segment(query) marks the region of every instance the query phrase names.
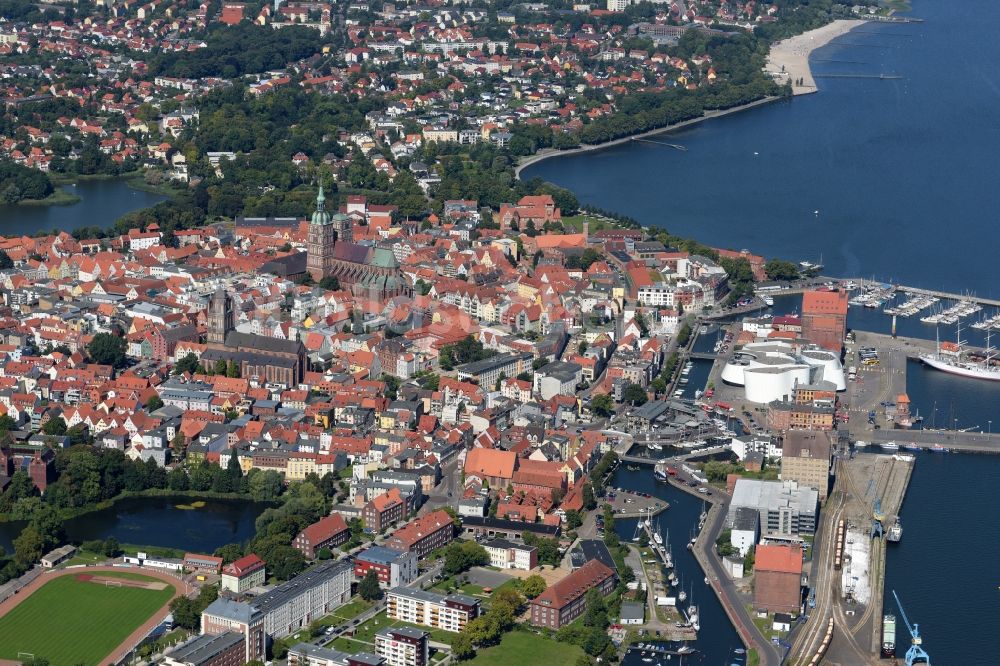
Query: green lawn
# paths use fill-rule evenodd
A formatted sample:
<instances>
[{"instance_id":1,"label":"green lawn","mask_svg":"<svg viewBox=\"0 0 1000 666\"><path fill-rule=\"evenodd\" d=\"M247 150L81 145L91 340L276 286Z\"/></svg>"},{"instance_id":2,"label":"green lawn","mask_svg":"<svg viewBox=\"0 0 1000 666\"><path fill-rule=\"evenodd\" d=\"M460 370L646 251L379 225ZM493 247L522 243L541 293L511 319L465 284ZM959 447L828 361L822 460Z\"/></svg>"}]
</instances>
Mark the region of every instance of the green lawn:
<instances>
[{"instance_id":1,"label":"green lawn","mask_svg":"<svg viewBox=\"0 0 1000 666\"><path fill-rule=\"evenodd\" d=\"M50 580L0 621L0 659L17 659L19 651L34 654L36 658L45 658L54 666L100 663L129 635L170 599L174 591L172 587L161 590L148 590L125 587L108 587L102 584L79 581L72 574ZM100 576L154 580L140 575L99 572Z\"/></svg>"},{"instance_id":2,"label":"green lawn","mask_svg":"<svg viewBox=\"0 0 1000 666\"><path fill-rule=\"evenodd\" d=\"M323 623L330 625L337 624L345 620L351 620L361 614L366 610L371 607L371 602L365 600L359 597L357 597L350 602L334 610L333 614L324 618ZM328 618L331 621L327 622Z\"/></svg>"},{"instance_id":3,"label":"green lawn","mask_svg":"<svg viewBox=\"0 0 1000 666\"><path fill-rule=\"evenodd\" d=\"M483 587L472 583L467 583L459 587L458 592L467 595L477 597L481 597L485 596ZM457 592L453 588L453 579L446 579L430 590L443 594L451 594Z\"/></svg>"},{"instance_id":4,"label":"green lawn","mask_svg":"<svg viewBox=\"0 0 1000 666\"><path fill-rule=\"evenodd\" d=\"M570 232L578 232L582 231L582 225L584 221L589 221L589 232L594 232L607 229L617 229L622 227L610 221L599 218L586 214L580 214L573 216L564 216L562 219L563 226Z\"/></svg>"},{"instance_id":5,"label":"green lawn","mask_svg":"<svg viewBox=\"0 0 1000 666\"><path fill-rule=\"evenodd\" d=\"M355 654L359 652L374 652L374 646L366 644L343 637L339 637L327 645L328 648L337 650L351 654Z\"/></svg>"},{"instance_id":6,"label":"green lawn","mask_svg":"<svg viewBox=\"0 0 1000 666\"><path fill-rule=\"evenodd\" d=\"M529 632L515 630L505 635L499 645L477 651L476 657L469 663L475 666L508 666L512 664L545 664L545 666L572 666L584 652L577 646L565 643L560 643Z\"/></svg>"}]
</instances>

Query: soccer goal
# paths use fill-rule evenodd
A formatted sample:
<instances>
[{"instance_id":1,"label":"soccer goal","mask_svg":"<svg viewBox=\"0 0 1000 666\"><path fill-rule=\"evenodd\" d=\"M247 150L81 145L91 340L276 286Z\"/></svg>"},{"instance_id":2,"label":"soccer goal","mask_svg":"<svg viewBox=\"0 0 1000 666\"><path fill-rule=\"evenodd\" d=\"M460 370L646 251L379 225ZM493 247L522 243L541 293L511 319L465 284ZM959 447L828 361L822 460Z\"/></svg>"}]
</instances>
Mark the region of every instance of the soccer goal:
<instances>
[{"instance_id":1,"label":"soccer goal","mask_svg":"<svg viewBox=\"0 0 1000 666\"><path fill-rule=\"evenodd\" d=\"M113 580L104 580L106 587L122 587L122 583L121 581Z\"/></svg>"}]
</instances>

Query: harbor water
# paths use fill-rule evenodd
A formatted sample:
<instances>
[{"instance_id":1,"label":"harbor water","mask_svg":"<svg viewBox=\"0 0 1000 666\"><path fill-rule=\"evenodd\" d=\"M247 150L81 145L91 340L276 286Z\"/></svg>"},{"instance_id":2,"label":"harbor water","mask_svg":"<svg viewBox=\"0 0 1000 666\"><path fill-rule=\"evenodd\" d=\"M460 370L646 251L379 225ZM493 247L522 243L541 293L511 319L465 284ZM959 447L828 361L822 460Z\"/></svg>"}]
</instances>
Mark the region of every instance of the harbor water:
<instances>
[{"instance_id":1,"label":"harbor water","mask_svg":"<svg viewBox=\"0 0 1000 666\"><path fill-rule=\"evenodd\" d=\"M685 152L652 143L630 142L599 151L546 160L524 169L523 178L540 177L575 191L581 201L716 246L749 249L764 256L824 263L831 275L875 277L926 288L1000 297L1000 288L991 271L1000 241L1000 226L994 222L1000 206L1000 189L993 185L1000 130L997 99L1000 88L1000 42L994 34L995 0L951 2L912 1L912 14L927 22L906 24L865 24L814 53L811 61L821 92L705 122L669 135L669 141L686 146ZM823 74L893 74L902 79L821 78Z\"/></svg>"},{"instance_id":2,"label":"harbor water","mask_svg":"<svg viewBox=\"0 0 1000 666\"><path fill-rule=\"evenodd\" d=\"M691 597L681 605L682 609L692 600L698 606L701 630L696 641L690 643L699 653L668 661L667 656L655 656L652 663L705 665L730 664L736 662L733 650L744 647L711 587L704 583L705 574L686 544L697 526L703 503L694 496L666 484L654 480L652 466L641 466L638 471L630 471L623 465L611 476L610 486L638 492L648 493L669 503L670 508L653 519L654 527L658 524L665 539L668 531L676 574ZM638 519L615 519L615 531L623 541L632 540ZM647 666L641 659L640 652L632 650L623 662L623 666ZM641 581L641 572L637 572L637 579ZM652 638L641 642L653 642Z\"/></svg>"}]
</instances>

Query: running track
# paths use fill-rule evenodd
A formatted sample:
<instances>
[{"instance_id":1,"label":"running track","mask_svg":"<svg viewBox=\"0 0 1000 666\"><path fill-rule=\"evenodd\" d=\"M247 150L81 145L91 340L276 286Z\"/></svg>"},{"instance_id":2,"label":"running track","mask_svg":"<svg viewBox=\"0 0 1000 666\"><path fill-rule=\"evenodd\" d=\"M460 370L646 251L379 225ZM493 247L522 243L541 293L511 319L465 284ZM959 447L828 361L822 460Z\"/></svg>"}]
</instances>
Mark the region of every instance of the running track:
<instances>
[{"instance_id":1,"label":"running track","mask_svg":"<svg viewBox=\"0 0 1000 666\"><path fill-rule=\"evenodd\" d=\"M47 582L61 576L83 574L93 574L103 572L127 572L136 573L165 582L173 586L175 591L172 599L190 592L190 586L179 578L163 572L148 568L135 567L89 566L66 569L61 569L45 572L0 605L0 618L6 615ZM133 646L164 619L169 612L169 601L131 634L110 654L98 663L103 664L112 664L130 651ZM0 660L0 666L17 666L19 661Z\"/></svg>"}]
</instances>

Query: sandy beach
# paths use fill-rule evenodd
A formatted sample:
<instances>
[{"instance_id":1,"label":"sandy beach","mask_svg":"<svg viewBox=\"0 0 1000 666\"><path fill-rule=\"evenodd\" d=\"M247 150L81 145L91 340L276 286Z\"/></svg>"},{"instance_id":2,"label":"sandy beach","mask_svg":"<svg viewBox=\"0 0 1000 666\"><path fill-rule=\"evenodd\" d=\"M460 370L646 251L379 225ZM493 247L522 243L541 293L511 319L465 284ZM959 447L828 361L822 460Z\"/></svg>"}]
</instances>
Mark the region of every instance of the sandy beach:
<instances>
[{"instance_id":1,"label":"sandy beach","mask_svg":"<svg viewBox=\"0 0 1000 666\"><path fill-rule=\"evenodd\" d=\"M809 57L813 51L827 44L834 39L847 33L856 27L866 22L861 20L848 20L844 19L835 21L822 27L774 44L771 49L767 65L767 71L781 75L791 80L793 84L793 94L798 95L812 93L818 91L809 66ZM783 78L778 78L779 82L783 82Z\"/></svg>"}]
</instances>

